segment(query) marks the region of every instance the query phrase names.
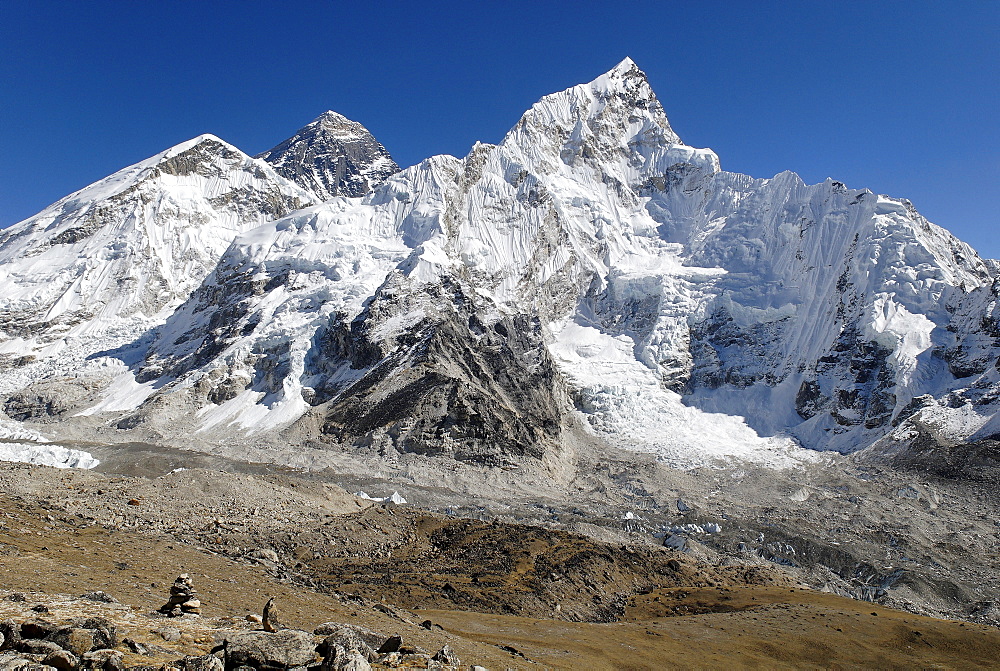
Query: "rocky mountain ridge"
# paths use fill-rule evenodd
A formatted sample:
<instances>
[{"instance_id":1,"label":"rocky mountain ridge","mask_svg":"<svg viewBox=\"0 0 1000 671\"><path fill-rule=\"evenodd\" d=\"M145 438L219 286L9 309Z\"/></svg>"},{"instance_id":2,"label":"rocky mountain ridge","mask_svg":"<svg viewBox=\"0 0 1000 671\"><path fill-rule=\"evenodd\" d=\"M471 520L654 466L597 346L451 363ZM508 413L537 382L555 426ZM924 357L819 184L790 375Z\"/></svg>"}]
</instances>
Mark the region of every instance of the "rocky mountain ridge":
<instances>
[{"instance_id":1,"label":"rocky mountain ridge","mask_svg":"<svg viewBox=\"0 0 1000 671\"><path fill-rule=\"evenodd\" d=\"M316 138L335 136L365 145L372 170L385 163L382 146L338 114L325 114L264 157L315 190L312 197L251 159L239 158L310 208L262 213L192 273L175 300L128 338L80 340L73 331L56 341L60 354L79 348L70 368L45 368L55 349L41 350L11 329L1 347L11 363L0 379L17 418L47 419L56 405L78 434L113 441L129 436L170 443L194 433L208 445L237 437L263 445L299 438L386 451L444 454L495 465L522 458L560 460L572 433L581 429L615 447L654 453L670 464L689 466L736 458L782 466L811 456L799 447L895 454L921 436L940 448L993 435L1000 385L995 328L997 265L919 215L908 201L848 188L832 180L809 186L789 171L766 180L725 172L713 151L683 145L640 69L628 58L604 76L539 100L497 146L477 144L466 158L434 157L395 174L362 198L332 198L333 167L352 157L313 151ZM31 229L49 246L85 226L46 231L37 217L7 232L0 269L15 277L36 253L18 242ZM52 322L54 299L8 309L14 322ZM58 263L107 267L90 249ZM128 314L109 298L106 313ZM310 173L317 159L332 172ZM163 257L153 243L148 258Z\"/></svg>"}]
</instances>

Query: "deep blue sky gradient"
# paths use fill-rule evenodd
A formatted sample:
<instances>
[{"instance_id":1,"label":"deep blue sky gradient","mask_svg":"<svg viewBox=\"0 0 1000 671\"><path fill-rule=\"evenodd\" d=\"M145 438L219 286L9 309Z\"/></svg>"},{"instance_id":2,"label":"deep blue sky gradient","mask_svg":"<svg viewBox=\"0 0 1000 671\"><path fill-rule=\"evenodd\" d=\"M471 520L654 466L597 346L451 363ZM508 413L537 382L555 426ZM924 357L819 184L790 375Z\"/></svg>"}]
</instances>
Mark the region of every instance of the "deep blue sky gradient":
<instances>
[{"instance_id":1,"label":"deep blue sky gradient","mask_svg":"<svg viewBox=\"0 0 1000 671\"><path fill-rule=\"evenodd\" d=\"M28 217L63 196L121 168L199 134L210 131L252 154L268 149L328 108L364 123L403 166L441 152L463 157L475 141L496 142L540 96L595 78L628 54L646 71L676 130L689 145L713 147L726 169L766 178L789 168L811 183L831 176L851 186L910 198L924 215L968 241L985 256L1000 257L998 236L1000 77L1000 2L992 0L941 2L543 2L226 2L63 2L0 0L0 226Z\"/></svg>"}]
</instances>

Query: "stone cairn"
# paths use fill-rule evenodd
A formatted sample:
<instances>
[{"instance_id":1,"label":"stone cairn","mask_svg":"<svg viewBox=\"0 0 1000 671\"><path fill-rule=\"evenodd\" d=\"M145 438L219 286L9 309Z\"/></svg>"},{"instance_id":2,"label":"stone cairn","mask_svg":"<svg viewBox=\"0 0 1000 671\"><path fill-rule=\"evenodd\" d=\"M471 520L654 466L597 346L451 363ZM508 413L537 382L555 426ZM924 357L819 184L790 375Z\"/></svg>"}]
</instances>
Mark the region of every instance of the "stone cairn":
<instances>
[{"instance_id":1,"label":"stone cairn","mask_svg":"<svg viewBox=\"0 0 1000 671\"><path fill-rule=\"evenodd\" d=\"M197 599L190 576L186 573L180 575L174 582L170 589L170 596L168 602L161 607L158 611L172 617L177 617L186 614L200 614L201 601Z\"/></svg>"}]
</instances>

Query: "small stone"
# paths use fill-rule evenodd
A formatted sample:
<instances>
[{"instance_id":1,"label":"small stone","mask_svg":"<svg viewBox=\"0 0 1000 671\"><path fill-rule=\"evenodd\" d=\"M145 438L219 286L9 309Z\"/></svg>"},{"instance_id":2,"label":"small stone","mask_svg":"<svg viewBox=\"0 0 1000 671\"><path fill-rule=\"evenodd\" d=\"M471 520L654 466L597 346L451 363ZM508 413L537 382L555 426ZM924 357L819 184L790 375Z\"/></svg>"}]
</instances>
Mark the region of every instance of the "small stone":
<instances>
[{"instance_id":1,"label":"small stone","mask_svg":"<svg viewBox=\"0 0 1000 671\"><path fill-rule=\"evenodd\" d=\"M386 654L379 660L379 663L384 666L392 668L398 667L402 661L403 655L399 651Z\"/></svg>"},{"instance_id":2,"label":"small stone","mask_svg":"<svg viewBox=\"0 0 1000 671\"><path fill-rule=\"evenodd\" d=\"M83 594L81 598L103 603L118 603L118 600L103 591L96 591Z\"/></svg>"},{"instance_id":3,"label":"small stone","mask_svg":"<svg viewBox=\"0 0 1000 671\"><path fill-rule=\"evenodd\" d=\"M135 506L139 506L141 502L138 498L133 498L128 501L128 505Z\"/></svg>"},{"instance_id":4,"label":"small stone","mask_svg":"<svg viewBox=\"0 0 1000 671\"><path fill-rule=\"evenodd\" d=\"M172 627L165 627L151 632L157 634L167 642L171 642L178 641L181 636L180 630Z\"/></svg>"},{"instance_id":5,"label":"small stone","mask_svg":"<svg viewBox=\"0 0 1000 671\"><path fill-rule=\"evenodd\" d=\"M24 602L28 599L26 597L23 593L15 592L7 596L7 600L14 602Z\"/></svg>"},{"instance_id":6,"label":"small stone","mask_svg":"<svg viewBox=\"0 0 1000 671\"><path fill-rule=\"evenodd\" d=\"M259 548L249 552L249 557L253 559L268 561L274 563L278 563L279 558L276 552L269 549Z\"/></svg>"},{"instance_id":7,"label":"small stone","mask_svg":"<svg viewBox=\"0 0 1000 671\"><path fill-rule=\"evenodd\" d=\"M144 656L149 654L149 649L144 644L127 637L122 640L122 645L130 651L136 654L144 655Z\"/></svg>"},{"instance_id":8,"label":"small stone","mask_svg":"<svg viewBox=\"0 0 1000 671\"><path fill-rule=\"evenodd\" d=\"M444 664L457 666L461 665L461 661L452 649L446 643L438 652L433 655L432 660L440 662Z\"/></svg>"},{"instance_id":9,"label":"small stone","mask_svg":"<svg viewBox=\"0 0 1000 671\"><path fill-rule=\"evenodd\" d=\"M262 616L255 614L248 614L245 619L249 622L258 624L262 623Z\"/></svg>"},{"instance_id":10,"label":"small stone","mask_svg":"<svg viewBox=\"0 0 1000 671\"><path fill-rule=\"evenodd\" d=\"M50 612L47 606L42 604L32 606L31 610L38 613L48 613Z\"/></svg>"}]
</instances>

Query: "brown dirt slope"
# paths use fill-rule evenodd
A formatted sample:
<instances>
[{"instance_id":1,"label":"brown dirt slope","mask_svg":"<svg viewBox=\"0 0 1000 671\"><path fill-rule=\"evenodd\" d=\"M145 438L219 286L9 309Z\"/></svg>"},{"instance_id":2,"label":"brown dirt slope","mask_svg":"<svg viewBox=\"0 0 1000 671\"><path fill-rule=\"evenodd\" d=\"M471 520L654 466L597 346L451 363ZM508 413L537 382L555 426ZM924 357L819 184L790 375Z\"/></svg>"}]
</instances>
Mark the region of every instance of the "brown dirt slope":
<instances>
[{"instance_id":1,"label":"brown dirt slope","mask_svg":"<svg viewBox=\"0 0 1000 671\"><path fill-rule=\"evenodd\" d=\"M492 668L656 669L671 668L996 668L1000 631L978 625L926 618L826 594L775 584L740 567L708 566L664 550L616 546L535 527L477 522L380 507L358 509L352 501L322 487L312 490L293 475L261 482L186 471L167 480L142 481L3 464L0 477L0 617L47 602L54 618L70 615L64 596L103 590L119 599L125 635L156 643L153 628L177 621L147 617L164 602L170 582L182 572L191 574L203 605L203 618L184 622L186 637L173 643L158 642L172 654L198 654L211 645L214 629L231 626L275 596L287 625L309 629L324 621L354 622L403 639L430 651L449 643L464 661ZM615 623L571 622L604 589L604 599L616 602ZM222 478L235 510L266 510L257 524L242 518L211 497L200 500L197 492L219 487ZM25 592L29 600L22 603L1 598L9 591ZM427 618L444 628L425 629L416 624ZM580 610L568 614L555 609L563 603ZM171 509L171 492L178 492L177 505Z\"/></svg>"}]
</instances>

